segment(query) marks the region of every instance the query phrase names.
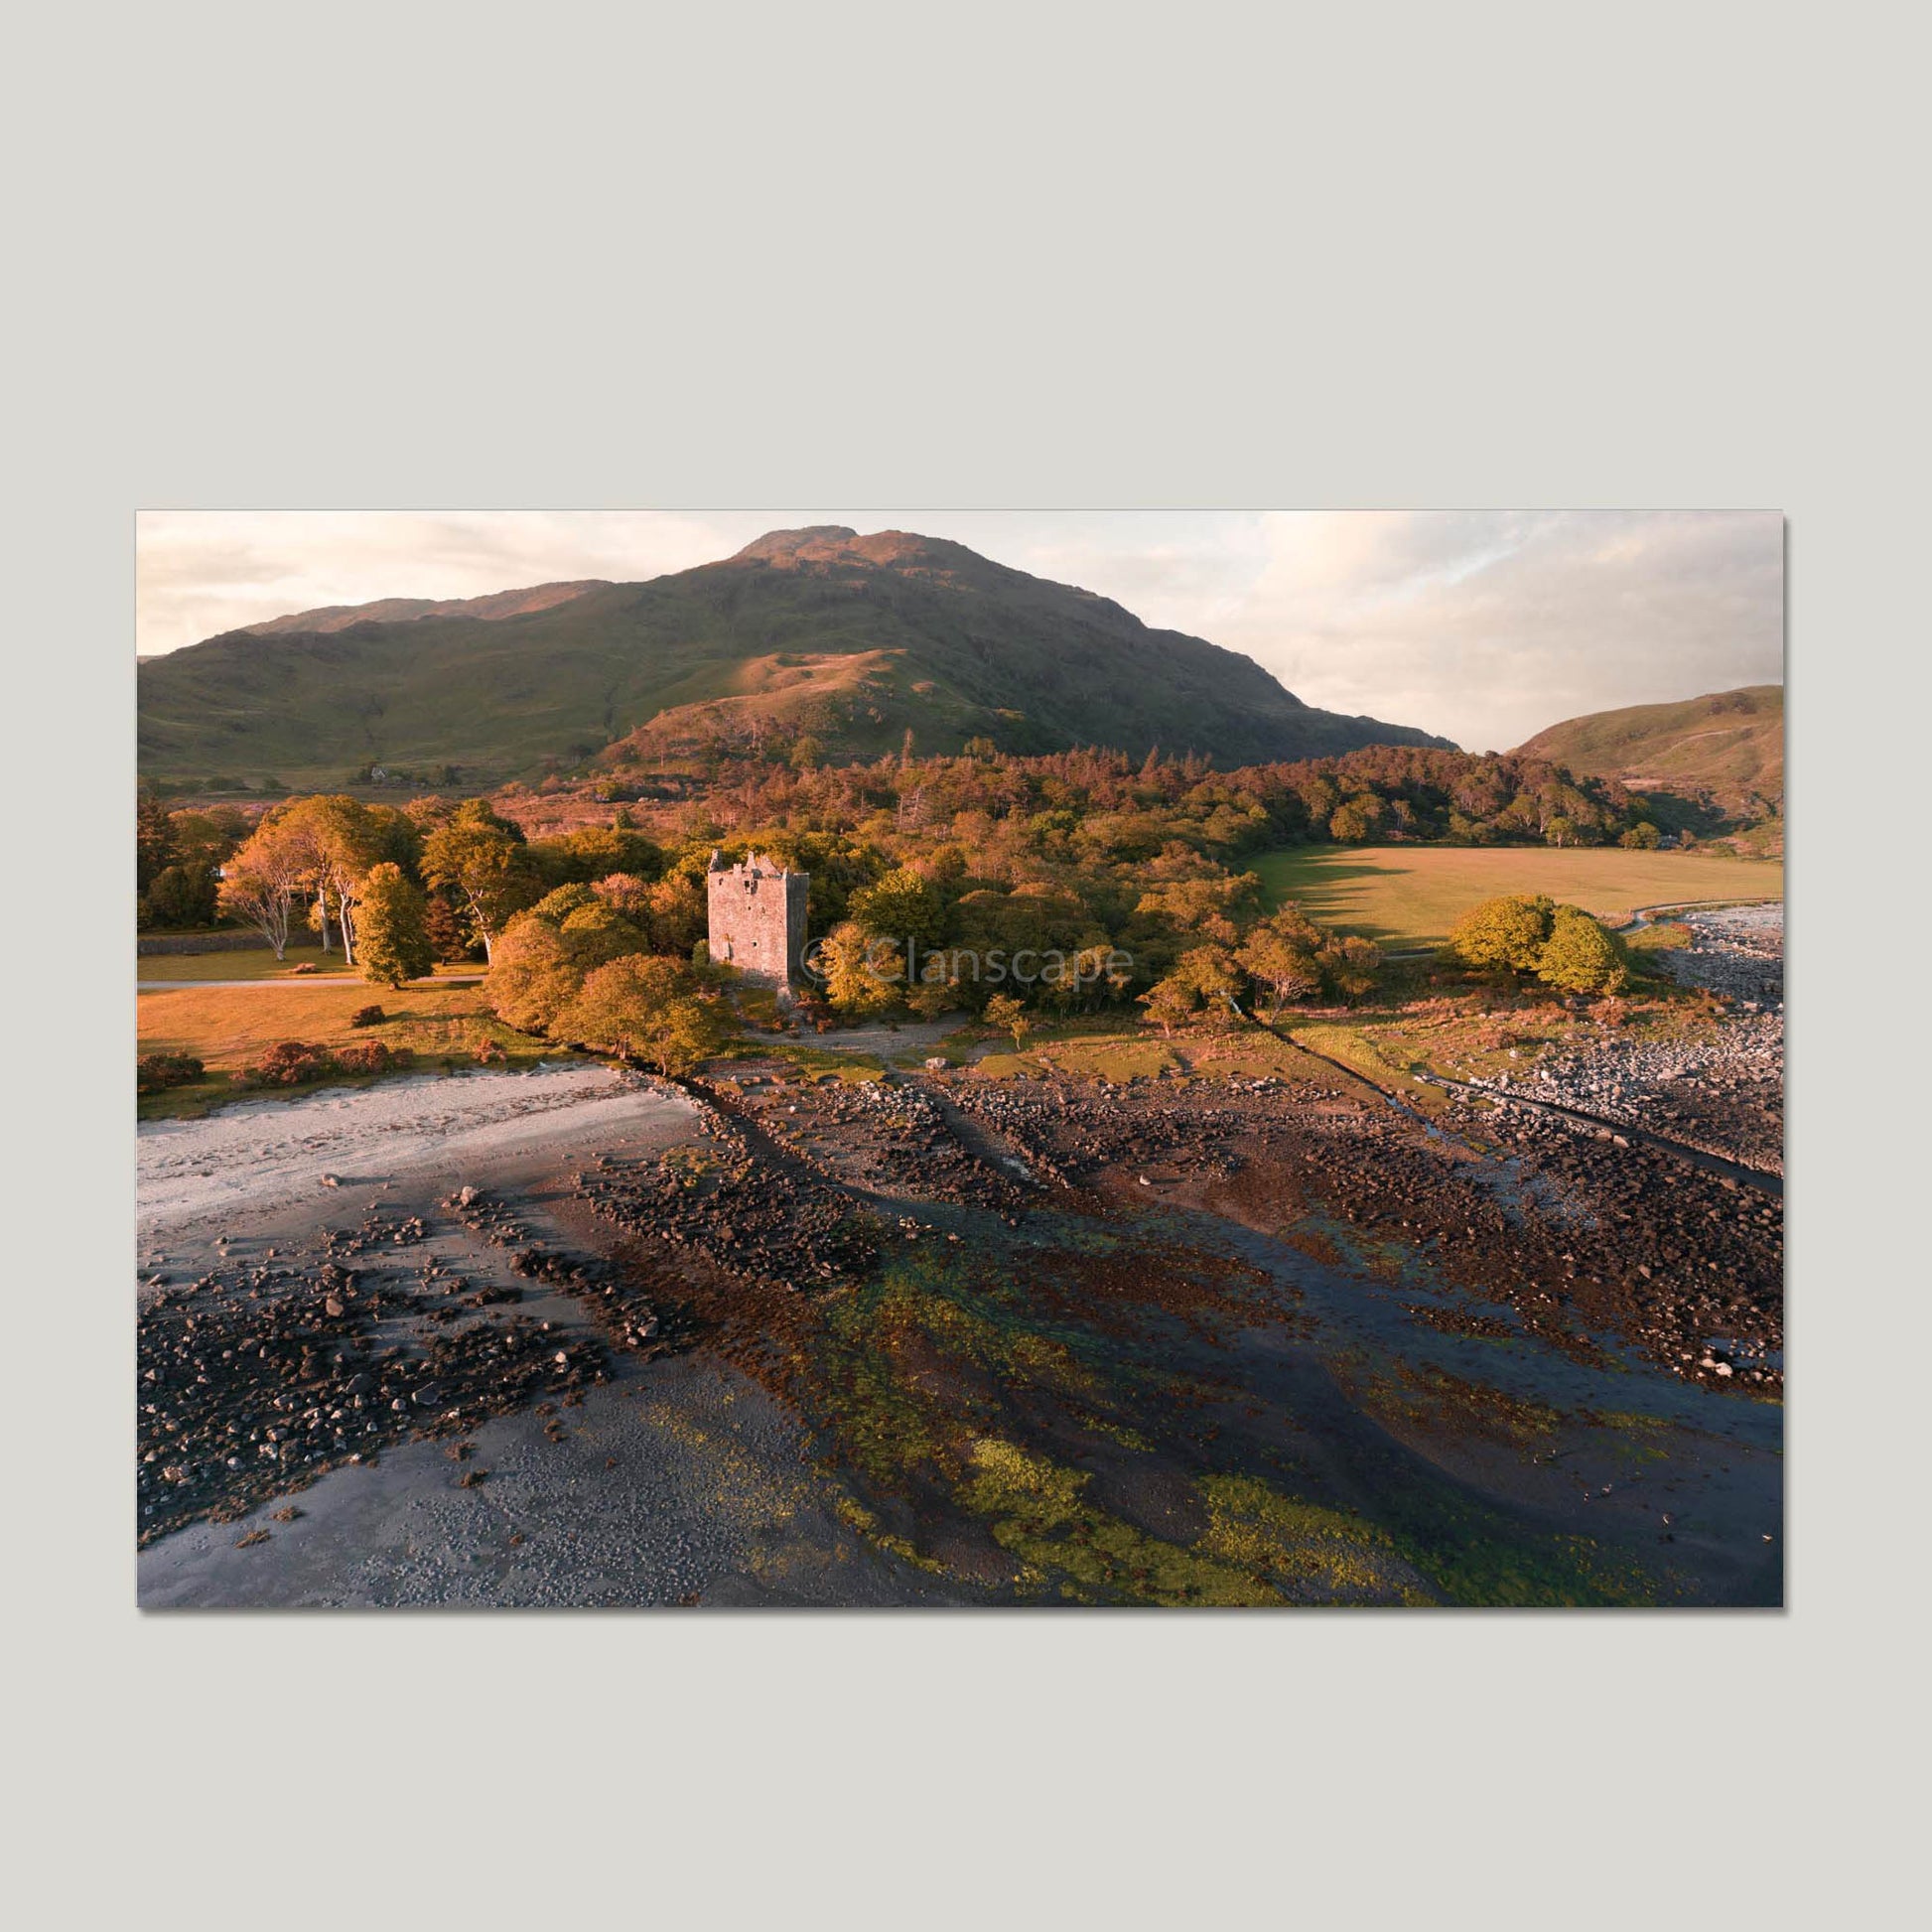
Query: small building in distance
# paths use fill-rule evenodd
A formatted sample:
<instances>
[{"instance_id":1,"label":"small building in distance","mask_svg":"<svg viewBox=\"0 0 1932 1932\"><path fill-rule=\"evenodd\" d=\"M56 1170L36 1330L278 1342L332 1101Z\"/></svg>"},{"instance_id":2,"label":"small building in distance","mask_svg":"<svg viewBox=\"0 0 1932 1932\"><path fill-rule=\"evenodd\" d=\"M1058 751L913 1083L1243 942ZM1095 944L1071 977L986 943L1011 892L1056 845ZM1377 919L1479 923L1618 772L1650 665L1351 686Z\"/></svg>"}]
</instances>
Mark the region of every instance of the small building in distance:
<instances>
[{"instance_id":1,"label":"small building in distance","mask_svg":"<svg viewBox=\"0 0 1932 1932\"><path fill-rule=\"evenodd\" d=\"M808 875L787 870L763 854L752 852L743 864L728 867L720 851L714 849L707 874L709 957L716 964L732 966L752 981L787 991L795 990L800 980L806 933Z\"/></svg>"}]
</instances>

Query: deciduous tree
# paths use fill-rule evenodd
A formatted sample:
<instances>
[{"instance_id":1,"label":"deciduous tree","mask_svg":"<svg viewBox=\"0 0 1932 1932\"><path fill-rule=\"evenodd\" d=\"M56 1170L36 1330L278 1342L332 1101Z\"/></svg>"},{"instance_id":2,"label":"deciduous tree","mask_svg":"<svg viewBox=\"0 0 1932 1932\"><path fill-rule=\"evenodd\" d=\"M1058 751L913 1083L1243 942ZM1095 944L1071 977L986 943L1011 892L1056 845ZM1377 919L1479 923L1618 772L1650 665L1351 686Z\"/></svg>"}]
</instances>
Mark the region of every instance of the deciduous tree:
<instances>
[{"instance_id":1,"label":"deciduous tree","mask_svg":"<svg viewBox=\"0 0 1932 1932\"><path fill-rule=\"evenodd\" d=\"M1511 895L1494 897L1480 903L1456 923L1449 936L1449 949L1465 964L1480 969L1534 972L1550 932L1555 903L1546 896Z\"/></svg>"},{"instance_id":2,"label":"deciduous tree","mask_svg":"<svg viewBox=\"0 0 1932 1932\"><path fill-rule=\"evenodd\" d=\"M177 860L178 853L174 830L167 807L156 793L144 788L137 794L137 895L143 896L163 871Z\"/></svg>"},{"instance_id":3,"label":"deciduous tree","mask_svg":"<svg viewBox=\"0 0 1932 1932\"><path fill-rule=\"evenodd\" d=\"M1566 903L1555 908L1550 936L1541 951L1536 968L1538 979L1560 990L1575 993L1616 993L1628 978L1627 954L1621 942L1588 913Z\"/></svg>"},{"instance_id":4,"label":"deciduous tree","mask_svg":"<svg viewBox=\"0 0 1932 1932\"><path fill-rule=\"evenodd\" d=\"M875 952L875 937L857 920L846 920L834 928L818 950L827 1003L846 1018L862 1018L888 1011L902 998L903 986L886 967L886 957ZM889 948L894 968L898 966L897 952Z\"/></svg>"},{"instance_id":5,"label":"deciduous tree","mask_svg":"<svg viewBox=\"0 0 1932 1932\"><path fill-rule=\"evenodd\" d=\"M1323 939L1322 931L1291 902L1252 929L1235 955L1236 962L1271 994L1268 1018L1271 1023L1285 1005L1314 998L1322 989L1322 968L1318 955Z\"/></svg>"},{"instance_id":6,"label":"deciduous tree","mask_svg":"<svg viewBox=\"0 0 1932 1932\"><path fill-rule=\"evenodd\" d=\"M721 999L705 990L691 967L679 961L651 955L634 955L613 961L593 971L554 1029L558 1035L586 1046L645 1062L667 1076L684 1072L721 1048L732 1033Z\"/></svg>"},{"instance_id":7,"label":"deciduous tree","mask_svg":"<svg viewBox=\"0 0 1932 1932\"><path fill-rule=\"evenodd\" d=\"M331 945L331 910L342 933L345 962L355 964L355 906L365 873L381 858L381 829L367 807L346 794L325 794L296 799L276 814L274 821L302 855L309 888L315 894L324 950Z\"/></svg>"},{"instance_id":8,"label":"deciduous tree","mask_svg":"<svg viewBox=\"0 0 1932 1932\"><path fill-rule=\"evenodd\" d=\"M985 1022L991 1028L1011 1035L1017 1052L1026 1035L1033 1030L1024 1002L1013 996L1000 993L989 1000L984 1011Z\"/></svg>"},{"instance_id":9,"label":"deciduous tree","mask_svg":"<svg viewBox=\"0 0 1932 1932\"><path fill-rule=\"evenodd\" d=\"M274 820L260 824L226 866L219 890L219 903L224 911L259 932L281 961L289 939L293 905L307 879L307 855L301 843Z\"/></svg>"},{"instance_id":10,"label":"deciduous tree","mask_svg":"<svg viewBox=\"0 0 1932 1932\"><path fill-rule=\"evenodd\" d=\"M422 892L393 861L372 866L361 885L358 918L359 965L365 980L394 987L431 973L436 960L426 927L426 901Z\"/></svg>"},{"instance_id":11,"label":"deciduous tree","mask_svg":"<svg viewBox=\"0 0 1932 1932\"><path fill-rule=\"evenodd\" d=\"M486 959L493 961L495 940L511 917L541 897L541 884L519 829L497 815L483 799L467 800L448 822L434 829L424 842L422 868L427 885L451 895L467 911L484 947Z\"/></svg>"}]
</instances>

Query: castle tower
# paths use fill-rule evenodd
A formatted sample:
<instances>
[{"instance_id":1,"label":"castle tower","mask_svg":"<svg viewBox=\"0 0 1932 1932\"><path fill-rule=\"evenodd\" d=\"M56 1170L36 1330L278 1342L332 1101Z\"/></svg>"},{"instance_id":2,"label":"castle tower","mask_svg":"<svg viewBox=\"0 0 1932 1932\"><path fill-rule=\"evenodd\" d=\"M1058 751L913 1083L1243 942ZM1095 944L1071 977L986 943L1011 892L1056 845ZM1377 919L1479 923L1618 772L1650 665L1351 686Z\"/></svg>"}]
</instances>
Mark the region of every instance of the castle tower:
<instances>
[{"instance_id":1,"label":"castle tower","mask_svg":"<svg viewBox=\"0 0 1932 1932\"><path fill-rule=\"evenodd\" d=\"M809 875L788 871L766 856L753 851L742 865L727 867L721 853L714 849L707 875L709 955L713 963L732 966L752 981L789 991L797 987L806 935L806 911Z\"/></svg>"}]
</instances>

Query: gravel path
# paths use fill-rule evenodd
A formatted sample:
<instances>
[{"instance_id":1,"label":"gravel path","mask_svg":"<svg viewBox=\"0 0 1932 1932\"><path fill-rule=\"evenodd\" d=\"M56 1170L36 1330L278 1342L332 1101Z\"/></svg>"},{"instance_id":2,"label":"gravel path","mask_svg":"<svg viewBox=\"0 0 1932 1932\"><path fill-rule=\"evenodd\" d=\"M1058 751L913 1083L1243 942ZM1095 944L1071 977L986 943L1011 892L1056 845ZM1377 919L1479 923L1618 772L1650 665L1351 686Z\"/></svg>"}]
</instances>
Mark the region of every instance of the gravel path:
<instances>
[{"instance_id":1,"label":"gravel path","mask_svg":"<svg viewBox=\"0 0 1932 1932\"><path fill-rule=\"evenodd\" d=\"M411 1171L454 1167L557 1136L611 1132L658 1119L668 1123L691 1112L690 1103L661 1087L603 1066L542 1066L534 1071L412 1076L365 1088L327 1090L296 1101L268 1100L231 1105L203 1120L147 1122L138 1129L137 1185L139 1239L145 1248L164 1230L176 1231L209 1217L315 1199L331 1175L341 1184L393 1177Z\"/></svg>"}]
</instances>

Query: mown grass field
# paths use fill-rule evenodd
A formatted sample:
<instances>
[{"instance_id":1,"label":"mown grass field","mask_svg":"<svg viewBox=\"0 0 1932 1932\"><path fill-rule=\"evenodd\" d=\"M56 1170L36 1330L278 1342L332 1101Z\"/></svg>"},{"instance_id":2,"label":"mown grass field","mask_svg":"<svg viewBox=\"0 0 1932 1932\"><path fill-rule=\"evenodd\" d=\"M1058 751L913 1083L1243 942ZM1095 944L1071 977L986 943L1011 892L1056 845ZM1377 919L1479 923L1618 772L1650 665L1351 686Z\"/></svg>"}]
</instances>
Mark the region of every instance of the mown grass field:
<instances>
[{"instance_id":1,"label":"mown grass field","mask_svg":"<svg viewBox=\"0 0 1932 1932\"><path fill-rule=\"evenodd\" d=\"M416 1070L435 1072L477 1064L478 1049L487 1040L500 1047L504 1059L490 1063L515 1067L568 1056L562 1049L511 1032L491 1016L480 987L418 985L395 992L353 981L342 983L179 988L139 994L137 1022L139 1052L191 1053L203 1060L208 1076L197 1083L140 1099L140 1117L200 1113L212 1103L241 1096L230 1076L280 1040L296 1040L336 1047L372 1039L414 1053ZM380 1005L388 1017L382 1025L365 1029L350 1028L349 1015L370 1004Z\"/></svg>"},{"instance_id":2,"label":"mown grass field","mask_svg":"<svg viewBox=\"0 0 1932 1932\"><path fill-rule=\"evenodd\" d=\"M1273 852L1243 863L1262 878L1266 904L1296 899L1314 920L1395 948L1439 945L1461 915L1486 898L1505 894L1542 894L1583 907L1611 924L1622 924L1640 906L1683 901L1782 897L1782 865L1773 861L1748 861L1694 852L1632 852L1612 848L1384 846L1380 847L1305 846Z\"/></svg>"},{"instance_id":3,"label":"mown grass field","mask_svg":"<svg viewBox=\"0 0 1932 1932\"><path fill-rule=\"evenodd\" d=\"M148 954L136 958L138 982L171 981L312 979L338 979L345 984L364 985L359 975L343 966L341 953L322 954L319 949L290 950L284 960L277 960L271 948L265 947L190 954ZM481 974L484 967L468 963L437 966L437 976ZM313 973L299 974L294 970L305 963L317 969ZM382 989L372 988L371 997L380 997Z\"/></svg>"}]
</instances>

